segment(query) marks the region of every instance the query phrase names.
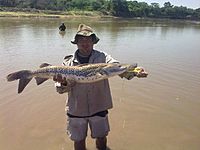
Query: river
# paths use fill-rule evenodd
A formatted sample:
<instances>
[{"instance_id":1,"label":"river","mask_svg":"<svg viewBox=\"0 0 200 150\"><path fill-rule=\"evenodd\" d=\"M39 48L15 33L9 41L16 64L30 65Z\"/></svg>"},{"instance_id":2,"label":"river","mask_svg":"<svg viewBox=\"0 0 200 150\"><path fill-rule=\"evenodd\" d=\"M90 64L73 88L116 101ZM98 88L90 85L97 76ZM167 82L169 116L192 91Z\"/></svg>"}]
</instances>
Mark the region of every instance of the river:
<instances>
[{"instance_id":1,"label":"river","mask_svg":"<svg viewBox=\"0 0 200 150\"><path fill-rule=\"evenodd\" d=\"M76 50L76 46L70 43L76 32L79 23L85 23L93 28L100 39L99 43L94 48L103 51L104 51L123 63L138 63L138 66L143 66L150 75L146 78L133 78L131 81L123 80L118 77L111 78L110 81L113 98L114 107L109 114L111 131L108 137L108 146L113 150L200 150L200 144L200 41L200 26L199 22L192 22L176 20L149 20L115 19L107 18L103 19L77 18L58 19L30 18L0 18L0 129L0 150L68 150L73 149L73 144L69 139L65 131L66 127L65 106L66 95L60 95L55 92L54 83L49 81L40 86L36 86L35 81L31 81L22 94L17 94L17 82L6 82L6 75L14 71L25 69L36 69L41 63L46 62L57 65L61 64L64 56L71 54ZM89 132L87 142L88 150L93 150L95 147L94 141L90 138ZM65 34L59 34L58 27L63 21L67 28Z\"/></svg>"}]
</instances>

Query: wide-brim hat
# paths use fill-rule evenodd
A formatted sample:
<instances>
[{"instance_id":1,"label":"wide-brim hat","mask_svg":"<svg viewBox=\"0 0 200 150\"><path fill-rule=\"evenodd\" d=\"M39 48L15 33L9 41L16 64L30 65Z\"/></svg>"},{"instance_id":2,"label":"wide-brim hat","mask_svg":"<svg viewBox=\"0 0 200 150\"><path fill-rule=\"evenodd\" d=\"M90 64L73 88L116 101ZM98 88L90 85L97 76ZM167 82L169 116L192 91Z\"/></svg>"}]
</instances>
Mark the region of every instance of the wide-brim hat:
<instances>
[{"instance_id":1,"label":"wide-brim hat","mask_svg":"<svg viewBox=\"0 0 200 150\"><path fill-rule=\"evenodd\" d=\"M95 44L99 42L97 41L101 40L97 37L92 28L84 24L79 24L79 26L76 34L74 38L71 42L71 43L76 44L77 44L78 40L78 37L81 36L88 36L86 37L92 36L93 42Z\"/></svg>"}]
</instances>

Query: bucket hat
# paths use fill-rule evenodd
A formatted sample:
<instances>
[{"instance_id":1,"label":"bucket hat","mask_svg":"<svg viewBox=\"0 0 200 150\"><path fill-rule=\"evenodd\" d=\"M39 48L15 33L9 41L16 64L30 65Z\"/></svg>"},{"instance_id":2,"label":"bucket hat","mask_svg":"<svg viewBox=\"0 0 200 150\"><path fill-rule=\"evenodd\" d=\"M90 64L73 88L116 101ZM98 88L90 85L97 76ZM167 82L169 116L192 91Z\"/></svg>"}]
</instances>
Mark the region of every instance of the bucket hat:
<instances>
[{"instance_id":1,"label":"bucket hat","mask_svg":"<svg viewBox=\"0 0 200 150\"><path fill-rule=\"evenodd\" d=\"M84 24L79 24L77 32L74 38L71 42L73 44L77 44L78 40L78 37L81 36L86 36L87 37L92 36L93 42L95 44L100 40L96 35L91 27L88 26Z\"/></svg>"}]
</instances>

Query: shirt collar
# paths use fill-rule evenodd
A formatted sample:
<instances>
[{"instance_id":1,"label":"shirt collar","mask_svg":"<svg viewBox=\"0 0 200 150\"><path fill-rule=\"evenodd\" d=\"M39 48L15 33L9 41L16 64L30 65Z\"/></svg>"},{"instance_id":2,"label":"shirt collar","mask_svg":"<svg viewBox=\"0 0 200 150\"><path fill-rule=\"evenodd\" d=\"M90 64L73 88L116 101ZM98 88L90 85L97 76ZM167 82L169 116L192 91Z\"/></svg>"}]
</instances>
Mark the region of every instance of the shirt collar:
<instances>
[{"instance_id":1,"label":"shirt collar","mask_svg":"<svg viewBox=\"0 0 200 150\"><path fill-rule=\"evenodd\" d=\"M79 64L81 63L78 61L78 59L77 54L78 56L77 52L78 54L78 49L77 49L72 59L74 63ZM94 48L91 53L90 58L94 55ZM90 63L90 60L89 61Z\"/></svg>"}]
</instances>

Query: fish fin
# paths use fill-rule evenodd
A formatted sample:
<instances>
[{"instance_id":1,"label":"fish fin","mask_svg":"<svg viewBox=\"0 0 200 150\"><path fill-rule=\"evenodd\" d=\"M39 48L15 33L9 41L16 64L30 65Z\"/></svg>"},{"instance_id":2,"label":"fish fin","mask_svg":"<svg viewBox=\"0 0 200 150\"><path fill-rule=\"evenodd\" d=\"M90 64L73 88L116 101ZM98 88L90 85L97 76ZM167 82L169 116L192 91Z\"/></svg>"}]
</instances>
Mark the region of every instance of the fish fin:
<instances>
[{"instance_id":1,"label":"fish fin","mask_svg":"<svg viewBox=\"0 0 200 150\"><path fill-rule=\"evenodd\" d=\"M35 78L37 85L39 85L48 80L48 78L43 78L35 77Z\"/></svg>"},{"instance_id":2,"label":"fish fin","mask_svg":"<svg viewBox=\"0 0 200 150\"><path fill-rule=\"evenodd\" d=\"M39 67L41 68L49 66L53 66L50 64L46 63L42 63Z\"/></svg>"},{"instance_id":3,"label":"fish fin","mask_svg":"<svg viewBox=\"0 0 200 150\"><path fill-rule=\"evenodd\" d=\"M27 85L31 80L33 78L21 78L20 80L19 78L18 92L19 93L21 93Z\"/></svg>"}]
</instances>

